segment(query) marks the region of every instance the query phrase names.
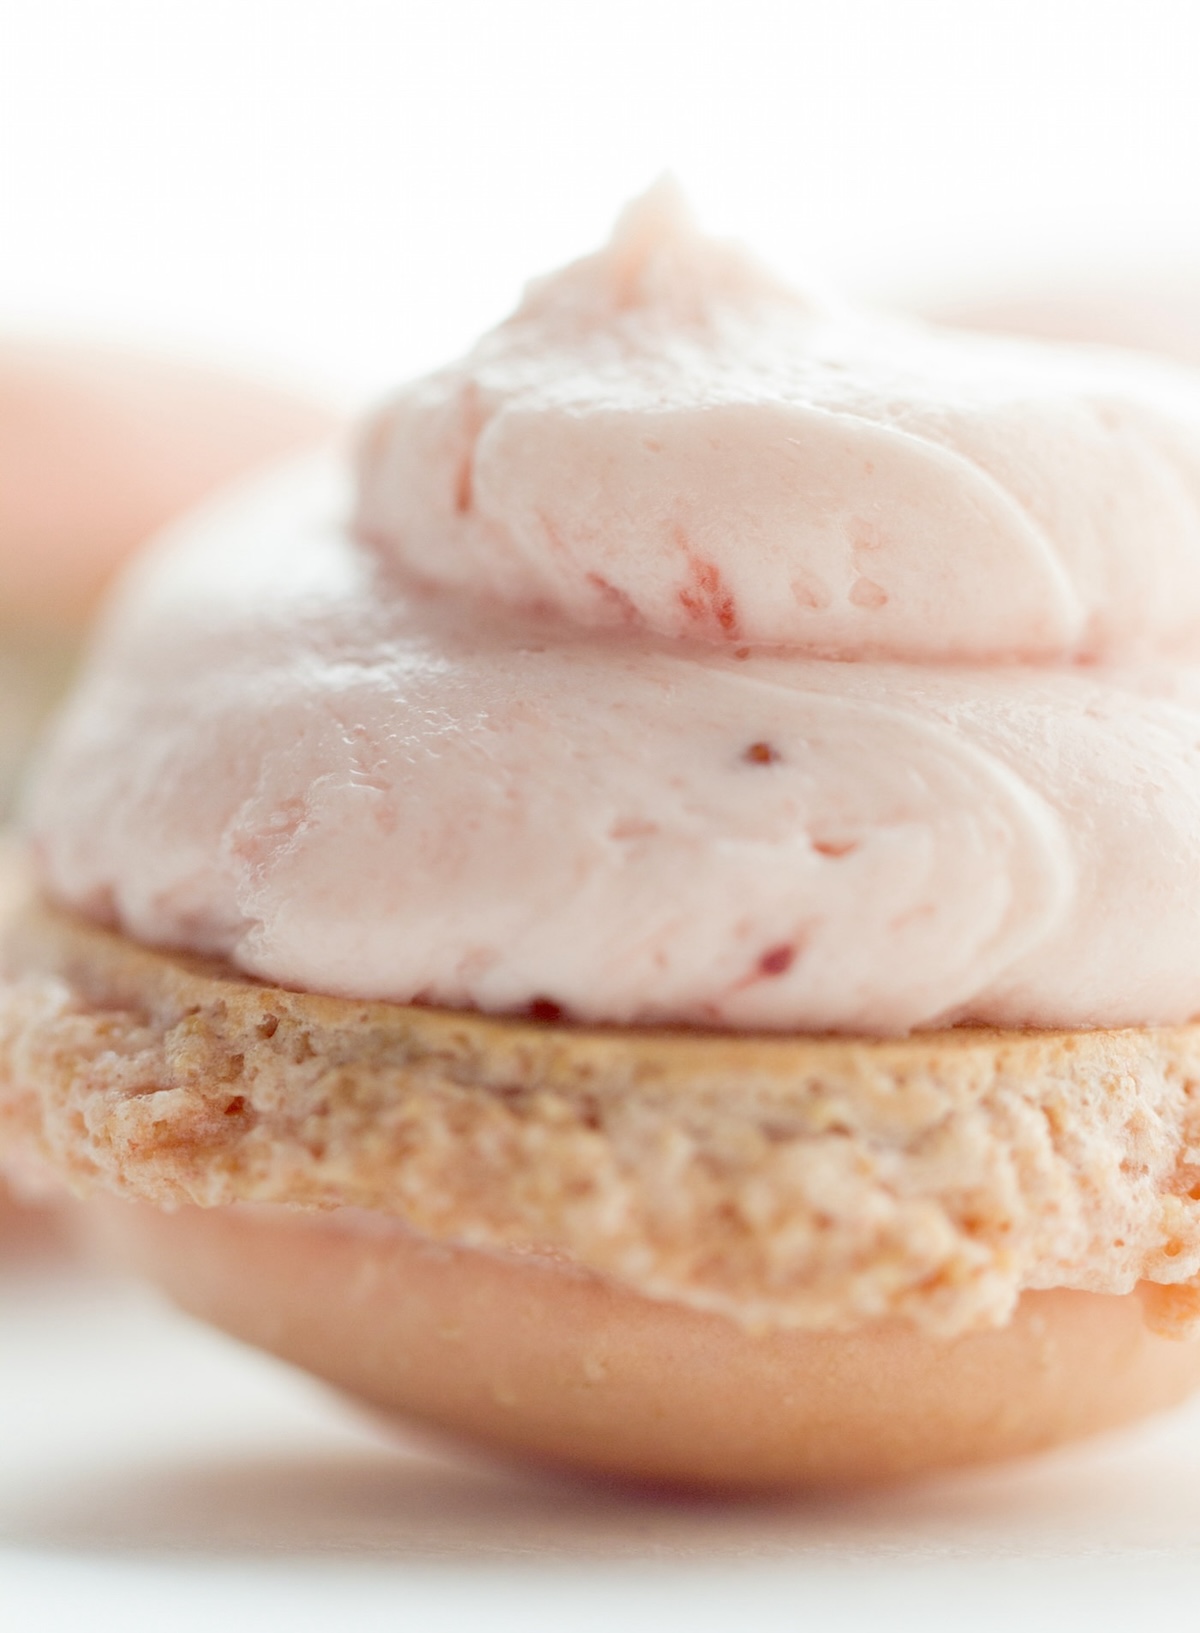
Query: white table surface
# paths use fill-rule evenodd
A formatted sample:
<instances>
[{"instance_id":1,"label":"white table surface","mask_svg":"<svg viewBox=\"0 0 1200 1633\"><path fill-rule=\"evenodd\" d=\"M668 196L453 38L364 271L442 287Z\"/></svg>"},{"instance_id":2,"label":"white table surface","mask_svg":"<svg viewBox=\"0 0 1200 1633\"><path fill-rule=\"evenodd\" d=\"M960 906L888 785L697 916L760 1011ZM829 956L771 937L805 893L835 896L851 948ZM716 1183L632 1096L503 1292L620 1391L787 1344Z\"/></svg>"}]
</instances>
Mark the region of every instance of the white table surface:
<instances>
[{"instance_id":1,"label":"white table surface","mask_svg":"<svg viewBox=\"0 0 1200 1633\"><path fill-rule=\"evenodd\" d=\"M61 1266L13 1261L0 1265L0 1627L27 1633L103 1630L240 1630L377 1629L622 1629L894 1629L1131 1628L1156 1615L1182 1631L1200 1619L1200 1407L1039 1462L886 1494L740 1505L645 1498L441 1459L395 1441L312 1382L173 1313L145 1291Z\"/></svg>"}]
</instances>

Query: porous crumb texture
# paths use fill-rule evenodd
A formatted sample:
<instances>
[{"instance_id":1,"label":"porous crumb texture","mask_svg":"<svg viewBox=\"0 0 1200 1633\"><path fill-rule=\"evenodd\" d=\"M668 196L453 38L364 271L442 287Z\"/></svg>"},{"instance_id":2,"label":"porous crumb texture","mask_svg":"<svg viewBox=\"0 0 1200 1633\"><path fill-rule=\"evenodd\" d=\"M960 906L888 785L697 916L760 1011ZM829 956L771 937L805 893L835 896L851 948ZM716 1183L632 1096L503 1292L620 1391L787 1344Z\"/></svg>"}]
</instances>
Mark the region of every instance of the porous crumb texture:
<instances>
[{"instance_id":1,"label":"porous crumb texture","mask_svg":"<svg viewBox=\"0 0 1200 1633\"><path fill-rule=\"evenodd\" d=\"M747 1327L846 1330L896 1315L937 1336L1004 1324L1022 1290L1058 1287L1122 1294L1143 1278L1160 1286L1145 1302L1153 1326L1181 1334L1197 1319L1200 1273L1200 1027L1061 1033L955 1030L888 1042L580 1028L317 996L258 985L212 963L152 951L32 900L9 918L0 987L0 1158L13 1171L41 1171L80 1194L106 1190L166 1207L247 1202L361 1209L400 1220L437 1241L561 1256L643 1294L729 1315Z\"/></svg>"}]
</instances>

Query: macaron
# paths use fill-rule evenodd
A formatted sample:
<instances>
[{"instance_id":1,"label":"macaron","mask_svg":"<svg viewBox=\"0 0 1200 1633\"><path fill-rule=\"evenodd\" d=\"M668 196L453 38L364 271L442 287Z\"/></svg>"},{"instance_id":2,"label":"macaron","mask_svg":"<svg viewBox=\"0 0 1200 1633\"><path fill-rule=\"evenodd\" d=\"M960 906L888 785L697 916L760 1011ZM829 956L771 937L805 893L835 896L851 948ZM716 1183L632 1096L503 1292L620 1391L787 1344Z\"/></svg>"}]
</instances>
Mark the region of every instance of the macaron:
<instances>
[{"instance_id":1,"label":"macaron","mask_svg":"<svg viewBox=\"0 0 1200 1633\"><path fill-rule=\"evenodd\" d=\"M5 960L21 978L8 1003L0 1059L0 1148L48 1182L86 1196L81 1219L99 1250L162 1287L182 1308L428 1433L544 1466L636 1481L726 1492L869 1484L1035 1452L1171 1406L1200 1384L1199 1299L1188 1285L1143 1283L1121 1295L1072 1287L1072 1255L1123 1256L1102 1233L1114 1217L1127 1221L1129 1249L1169 1274L1197 1250L1192 1206L1171 1189L1190 1114L1178 1084L1200 1078L1200 1028L1046 1034L957 1029L887 1042L582 1027L332 998L249 982L220 963L153 951L33 898L8 923ZM1125 1170L1105 1163L1138 1119L1158 1132Z\"/></svg>"},{"instance_id":2,"label":"macaron","mask_svg":"<svg viewBox=\"0 0 1200 1633\"><path fill-rule=\"evenodd\" d=\"M165 536L126 578L30 789L29 894L6 918L0 961L0 1162L79 1195L95 1238L196 1313L408 1421L504 1454L596 1475L725 1491L868 1483L1026 1453L1166 1408L1200 1384L1200 962L1200 377L1160 362L935 331L792 292L738 247L711 241L660 191L632 208L606 248L531 286L516 313L463 359L398 391L362 430L355 465L327 459L255 486Z\"/></svg>"}]
</instances>

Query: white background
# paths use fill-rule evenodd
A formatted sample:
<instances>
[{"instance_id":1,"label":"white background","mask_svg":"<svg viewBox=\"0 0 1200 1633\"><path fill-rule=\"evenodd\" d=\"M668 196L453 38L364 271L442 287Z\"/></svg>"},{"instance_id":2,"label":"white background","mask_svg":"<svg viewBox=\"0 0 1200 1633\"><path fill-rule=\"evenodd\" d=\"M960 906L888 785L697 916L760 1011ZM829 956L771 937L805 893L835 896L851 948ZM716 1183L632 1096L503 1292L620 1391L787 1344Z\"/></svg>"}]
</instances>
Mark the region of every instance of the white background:
<instances>
[{"instance_id":1,"label":"white background","mask_svg":"<svg viewBox=\"0 0 1200 1633\"><path fill-rule=\"evenodd\" d=\"M106 334L248 362L353 397L444 359L510 307L524 278L596 244L621 203L667 167L677 172L710 227L746 237L784 270L874 291L936 286L1057 266L1086 270L1195 253L1200 132L1200 7L1187 0L0 0L0 325Z\"/></svg>"},{"instance_id":2,"label":"white background","mask_svg":"<svg viewBox=\"0 0 1200 1633\"><path fill-rule=\"evenodd\" d=\"M743 235L784 270L878 295L1200 260L1200 7L1187 0L602 0L0 0L0 330L117 338L260 368L351 400L449 355L509 308L525 278L597 243L623 200L670 167L713 229ZM1122 1628L1155 1618L1185 1628L1200 1607L1200 1412L1029 1468L878 1498L739 1510L637 1501L408 1460L304 1383L113 1288L23 1272L0 1278L0 1624L30 1633L55 1630L393 1628L736 1628Z\"/></svg>"}]
</instances>

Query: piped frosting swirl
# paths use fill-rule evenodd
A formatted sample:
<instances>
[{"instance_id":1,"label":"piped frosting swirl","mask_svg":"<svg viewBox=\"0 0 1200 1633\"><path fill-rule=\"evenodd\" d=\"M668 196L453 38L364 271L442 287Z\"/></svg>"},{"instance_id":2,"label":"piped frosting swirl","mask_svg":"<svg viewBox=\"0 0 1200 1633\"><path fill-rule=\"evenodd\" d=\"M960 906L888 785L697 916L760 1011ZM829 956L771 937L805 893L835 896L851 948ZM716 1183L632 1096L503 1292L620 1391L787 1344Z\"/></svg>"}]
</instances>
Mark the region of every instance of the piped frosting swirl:
<instances>
[{"instance_id":1,"label":"piped frosting swirl","mask_svg":"<svg viewBox=\"0 0 1200 1633\"><path fill-rule=\"evenodd\" d=\"M1200 1007L1200 377L1144 358L943 333L793 295L739 250L703 239L668 192L636 204L606 249L531 287L517 313L460 363L406 388L365 430L353 494L338 461L282 476L190 523L158 545L128 579L44 761L29 811L45 881L55 896L146 941L212 952L265 979L315 991L609 1022L894 1033L949 1021L1069 1027L1182 1021Z\"/></svg>"},{"instance_id":2,"label":"piped frosting swirl","mask_svg":"<svg viewBox=\"0 0 1200 1633\"><path fill-rule=\"evenodd\" d=\"M532 285L517 312L458 363L404 389L372 423L360 458L358 524L408 571L428 582L595 626L622 626L693 641L781 646L846 656L974 660L1112 655L1195 642L1200 621L1200 398L1190 374L1150 358L971 337L861 312L787 291L744 252L701 235L668 185L631 205L606 249Z\"/></svg>"}]
</instances>

